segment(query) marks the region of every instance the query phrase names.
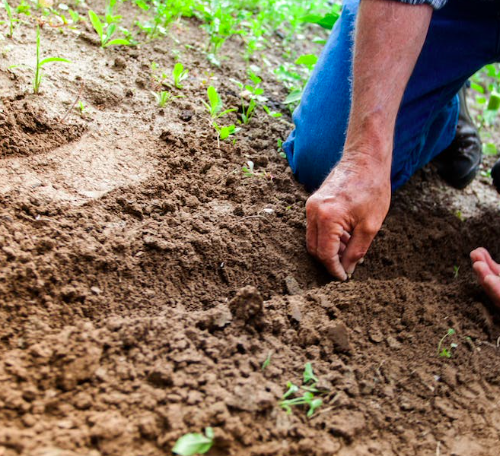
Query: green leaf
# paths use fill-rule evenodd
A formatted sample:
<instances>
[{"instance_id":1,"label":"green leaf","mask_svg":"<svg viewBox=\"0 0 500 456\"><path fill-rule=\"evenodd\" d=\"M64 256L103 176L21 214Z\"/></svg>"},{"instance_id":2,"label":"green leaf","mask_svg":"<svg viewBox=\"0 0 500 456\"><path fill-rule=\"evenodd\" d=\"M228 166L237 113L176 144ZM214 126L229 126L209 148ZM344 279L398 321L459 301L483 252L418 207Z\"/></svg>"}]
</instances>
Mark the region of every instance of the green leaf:
<instances>
[{"instance_id":1,"label":"green leaf","mask_svg":"<svg viewBox=\"0 0 500 456\"><path fill-rule=\"evenodd\" d=\"M311 381L318 382L318 380L313 371L312 364L310 363L306 363L303 375L303 383L307 383Z\"/></svg>"},{"instance_id":2,"label":"green leaf","mask_svg":"<svg viewBox=\"0 0 500 456\"><path fill-rule=\"evenodd\" d=\"M116 24L113 23L109 25L106 30L106 35L105 42L109 41L116 29Z\"/></svg>"},{"instance_id":3,"label":"green leaf","mask_svg":"<svg viewBox=\"0 0 500 456\"><path fill-rule=\"evenodd\" d=\"M50 58L46 58L41 61L40 60L39 67L45 66L44 65L47 63L56 62L73 63L69 60L64 58L54 57L48 57Z\"/></svg>"},{"instance_id":4,"label":"green leaf","mask_svg":"<svg viewBox=\"0 0 500 456\"><path fill-rule=\"evenodd\" d=\"M231 108L233 109L229 109L224 111L220 113L219 113L217 117L222 117L227 114L231 112L233 112L237 110L236 108Z\"/></svg>"},{"instance_id":5,"label":"green leaf","mask_svg":"<svg viewBox=\"0 0 500 456\"><path fill-rule=\"evenodd\" d=\"M496 146L494 143L486 143L488 144L483 144L483 149L482 151L484 155L494 156L499 154Z\"/></svg>"},{"instance_id":6,"label":"green leaf","mask_svg":"<svg viewBox=\"0 0 500 456\"><path fill-rule=\"evenodd\" d=\"M100 20L95 12L91 10L89 10L89 18L94 28L102 40L103 32L103 26Z\"/></svg>"},{"instance_id":7,"label":"green leaf","mask_svg":"<svg viewBox=\"0 0 500 456\"><path fill-rule=\"evenodd\" d=\"M262 365L261 369L264 370L270 365L272 357L273 351L269 351L269 352L265 360Z\"/></svg>"},{"instance_id":8,"label":"green leaf","mask_svg":"<svg viewBox=\"0 0 500 456\"><path fill-rule=\"evenodd\" d=\"M284 102L284 104L289 104L297 102L301 100L302 94L302 90L298 89L291 92L287 97Z\"/></svg>"},{"instance_id":9,"label":"green leaf","mask_svg":"<svg viewBox=\"0 0 500 456\"><path fill-rule=\"evenodd\" d=\"M213 432L212 428L205 428L206 435L201 434L197 433L193 433L187 434L179 438L173 447L172 452L178 455L183 456L192 456L198 454L203 454L209 451L213 444Z\"/></svg>"},{"instance_id":10,"label":"green leaf","mask_svg":"<svg viewBox=\"0 0 500 456\"><path fill-rule=\"evenodd\" d=\"M483 94L485 93L484 87L476 83L472 82L471 82L471 89L472 89L477 92Z\"/></svg>"},{"instance_id":11,"label":"green leaf","mask_svg":"<svg viewBox=\"0 0 500 456\"><path fill-rule=\"evenodd\" d=\"M213 86L209 86L207 90L207 95L210 103L212 115L216 115L220 110L222 107L222 102L220 97L217 91Z\"/></svg>"},{"instance_id":12,"label":"green leaf","mask_svg":"<svg viewBox=\"0 0 500 456\"><path fill-rule=\"evenodd\" d=\"M305 65L309 67L310 67L314 66L317 62L318 61L318 57L316 55L312 54L308 54L304 55L301 55L295 62L295 64L300 65Z\"/></svg>"},{"instance_id":13,"label":"green leaf","mask_svg":"<svg viewBox=\"0 0 500 456\"><path fill-rule=\"evenodd\" d=\"M331 30L338 19L340 15L334 12L335 13L329 13L324 16L316 15L308 15L302 18L302 22L316 24L326 29Z\"/></svg>"},{"instance_id":14,"label":"green leaf","mask_svg":"<svg viewBox=\"0 0 500 456\"><path fill-rule=\"evenodd\" d=\"M317 408L318 408L322 405L323 401L321 399L317 398L312 400L309 405L310 407L307 413L307 417L311 417L313 415Z\"/></svg>"},{"instance_id":15,"label":"green leaf","mask_svg":"<svg viewBox=\"0 0 500 456\"><path fill-rule=\"evenodd\" d=\"M177 62L175 65L172 73L175 79L177 79L182 73L184 68L182 64L182 63Z\"/></svg>"},{"instance_id":16,"label":"green leaf","mask_svg":"<svg viewBox=\"0 0 500 456\"><path fill-rule=\"evenodd\" d=\"M287 385L288 390L285 393L282 398L282 399L286 399L293 394L299 391L299 387L296 385L290 382L288 382ZM253 171L253 167L252 170L250 171Z\"/></svg>"},{"instance_id":17,"label":"green leaf","mask_svg":"<svg viewBox=\"0 0 500 456\"><path fill-rule=\"evenodd\" d=\"M108 42L103 46L106 47L107 47L115 45L129 45L130 43L128 40L124 39L116 39Z\"/></svg>"},{"instance_id":18,"label":"green leaf","mask_svg":"<svg viewBox=\"0 0 500 456\"><path fill-rule=\"evenodd\" d=\"M495 91L491 93L488 104L487 109L491 111L498 111L500 108L500 94Z\"/></svg>"}]
</instances>

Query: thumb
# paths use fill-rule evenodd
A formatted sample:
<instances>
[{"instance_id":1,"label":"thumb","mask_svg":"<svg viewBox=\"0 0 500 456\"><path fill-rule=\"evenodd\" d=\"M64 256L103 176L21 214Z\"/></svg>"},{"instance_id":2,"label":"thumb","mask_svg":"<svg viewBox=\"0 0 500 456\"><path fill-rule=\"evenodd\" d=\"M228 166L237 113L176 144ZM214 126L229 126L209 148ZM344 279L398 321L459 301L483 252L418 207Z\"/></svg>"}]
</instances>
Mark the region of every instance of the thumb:
<instances>
[{"instance_id":1,"label":"thumb","mask_svg":"<svg viewBox=\"0 0 500 456\"><path fill-rule=\"evenodd\" d=\"M342 255L341 263L347 274L352 274L354 271L358 262L365 256L378 230L374 229L369 229L365 227L357 226L354 231L351 238L348 243L346 248Z\"/></svg>"}]
</instances>

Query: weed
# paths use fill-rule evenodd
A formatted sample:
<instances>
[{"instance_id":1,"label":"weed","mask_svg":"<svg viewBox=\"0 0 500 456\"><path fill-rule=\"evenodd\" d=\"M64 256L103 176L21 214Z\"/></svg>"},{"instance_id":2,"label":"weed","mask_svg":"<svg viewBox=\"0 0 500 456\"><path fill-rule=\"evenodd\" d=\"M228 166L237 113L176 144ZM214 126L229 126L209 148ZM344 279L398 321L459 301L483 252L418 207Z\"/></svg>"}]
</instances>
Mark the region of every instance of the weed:
<instances>
[{"instance_id":1,"label":"weed","mask_svg":"<svg viewBox=\"0 0 500 456\"><path fill-rule=\"evenodd\" d=\"M456 348L458 344L454 343L451 343L449 347L442 347L442 346L444 342L448 337L453 336L456 332L453 328L449 328L447 332L440 340L438 346L438 356L442 357L451 358L452 356L452 350Z\"/></svg>"},{"instance_id":2,"label":"weed","mask_svg":"<svg viewBox=\"0 0 500 456\"><path fill-rule=\"evenodd\" d=\"M231 109L223 110L223 104L220 96L217 91L213 86L209 86L207 90L207 94L209 103L203 102L203 103L210 115L212 119L216 119L224 116L231 112L237 111L235 108Z\"/></svg>"},{"instance_id":3,"label":"weed","mask_svg":"<svg viewBox=\"0 0 500 456\"><path fill-rule=\"evenodd\" d=\"M49 57L41 60L41 51L40 34L40 30L37 25L36 46L36 67L31 67L24 65L13 65L8 68L13 68L21 66L25 66L29 69L34 73L33 86L33 92L38 95L42 78L43 74L42 70L44 66L48 63L61 62L68 63L72 63L68 60L63 58L57 57Z\"/></svg>"},{"instance_id":4,"label":"weed","mask_svg":"<svg viewBox=\"0 0 500 456\"><path fill-rule=\"evenodd\" d=\"M213 445L214 441L214 433L212 427L206 427L204 435L199 433L189 433L179 438L172 449L172 452L181 456L191 456L208 452Z\"/></svg>"},{"instance_id":5,"label":"weed","mask_svg":"<svg viewBox=\"0 0 500 456\"><path fill-rule=\"evenodd\" d=\"M183 68L185 67L180 62L176 63L172 72L172 76L174 81L174 84L176 88L181 89L183 88L182 82L188 77L189 70Z\"/></svg>"},{"instance_id":6,"label":"weed","mask_svg":"<svg viewBox=\"0 0 500 456\"><path fill-rule=\"evenodd\" d=\"M104 25L94 11L89 10L89 18L95 30L98 34L100 38L101 43L101 47L105 48L110 46L117 45L130 45L129 41L125 39L112 39L113 36L116 30L116 23L112 23L107 25L106 32L104 29Z\"/></svg>"}]
</instances>

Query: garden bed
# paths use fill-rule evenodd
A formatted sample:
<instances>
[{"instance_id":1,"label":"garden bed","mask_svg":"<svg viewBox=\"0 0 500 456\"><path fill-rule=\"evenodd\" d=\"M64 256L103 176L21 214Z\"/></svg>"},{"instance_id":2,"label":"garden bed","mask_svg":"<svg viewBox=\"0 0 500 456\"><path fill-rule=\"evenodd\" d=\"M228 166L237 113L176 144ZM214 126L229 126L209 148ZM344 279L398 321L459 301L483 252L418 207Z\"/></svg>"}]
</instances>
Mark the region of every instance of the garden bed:
<instances>
[{"instance_id":1,"label":"garden bed","mask_svg":"<svg viewBox=\"0 0 500 456\"><path fill-rule=\"evenodd\" d=\"M322 267L308 256L304 244L306 192L294 180L276 145L291 131L291 117L282 102L288 93L270 70L261 72L269 107L284 114L276 119L261 111L229 141L219 141L204 106L208 85L216 87L226 107L239 106L238 89L230 79L246 80L245 65L238 36L226 42L220 68L212 66L198 50L205 37L195 17L173 23L168 36L137 47L99 48L89 24L75 31L45 26L41 30L43 52L73 61L47 68L39 96L31 93L29 72L7 67L34 60L36 29L21 26L13 39L0 42L6 50L0 69L0 455L60 456L81 455L166 455L180 436L212 426L215 436L210 455L497 455L500 430L500 369L498 340L500 329L497 314L475 283L467 254L480 244L500 256L500 225L494 193L485 177L464 193L447 189L429 167L395 195L391 211L365 262L348 283L332 282ZM290 415L279 404L289 381L301 386L305 363L312 364L323 404L307 419L307 408L294 407ZM177 57L190 72L183 89L171 92L181 96L160 109L154 100L151 61L163 69L172 69ZM456 331L443 341L452 357L439 356L438 344L451 327ZM131 23L138 9L124 3L119 12ZM284 59L278 42L267 58L277 65ZM298 53L313 46L298 39L293 48ZM71 108L76 98L84 103L84 113ZM253 173L243 172L249 160L254 163ZM237 126L237 112L227 116Z\"/></svg>"}]
</instances>

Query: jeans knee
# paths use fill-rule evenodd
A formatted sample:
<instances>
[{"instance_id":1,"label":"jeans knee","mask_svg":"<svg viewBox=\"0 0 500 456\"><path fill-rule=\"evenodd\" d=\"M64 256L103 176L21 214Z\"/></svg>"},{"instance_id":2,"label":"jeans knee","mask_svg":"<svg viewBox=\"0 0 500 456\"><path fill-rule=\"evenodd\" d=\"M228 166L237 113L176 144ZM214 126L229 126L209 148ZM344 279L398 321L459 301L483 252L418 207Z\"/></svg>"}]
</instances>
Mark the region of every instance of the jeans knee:
<instances>
[{"instance_id":1,"label":"jeans knee","mask_svg":"<svg viewBox=\"0 0 500 456\"><path fill-rule=\"evenodd\" d=\"M284 148L291 167L298 181L311 191L317 189L340 159L342 154L338 147L331 144L325 143L324 139L320 135L303 138L297 135L295 130L284 145Z\"/></svg>"}]
</instances>

